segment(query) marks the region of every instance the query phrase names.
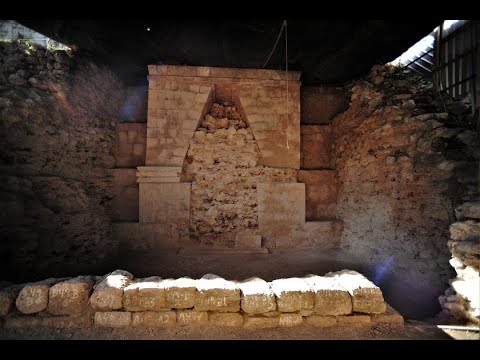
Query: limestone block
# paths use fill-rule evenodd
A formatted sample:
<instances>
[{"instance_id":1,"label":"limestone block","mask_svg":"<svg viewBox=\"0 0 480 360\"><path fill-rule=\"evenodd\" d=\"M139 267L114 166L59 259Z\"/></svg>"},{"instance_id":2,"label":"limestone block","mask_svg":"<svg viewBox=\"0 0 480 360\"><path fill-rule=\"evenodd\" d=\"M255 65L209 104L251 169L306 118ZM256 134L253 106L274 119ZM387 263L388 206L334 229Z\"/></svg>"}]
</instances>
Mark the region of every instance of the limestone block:
<instances>
[{"instance_id":1,"label":"limestone block","mask_svg":"<svg viewBox=\"0 0 480 360\"><path fill-rule=\"evenodd\" d=\"M297 181L301 183L305 183L306 199L306 217L307 221L317 220L334 219L336 218L337 189L338 189L336 171L334 170L299 170L298 174Z\"/></svg>"},{"instance_id":2,"label":"limestone block","mask_svg":"<svg viewBox=\"0 0 480 360\"><path fill-rule=\"evenodd\" d=\"M456 218L460 220L464 219L468 219L468 218L480 220L480 201L475 201L477 202L468 202L461 205L455 209Z\"/></svg>"},{"instance_id":3,"label":"limestone block","mask_svg":"<svg viewBox=\"0 0 480 360\"><path fill-rule=\"evenodd\" d=\"M346 315L352 313L352 302L351 297L348 291L341 287L340 283L331 277L322 277L315 275L310 275L304 278L315 294L315 298L314 313L321 315Z\"/></svg>"},{"instance_id":4,"label":"limestone block","mask_svg":"<svg viewBox=\"0 0 480 360\"><path fill-rule=\"evenodd\" d=\"M313 169L332 168L332 161L331 152L332 142L331 125L301 125L301 134L302 146L301 150L302 168L307 169Z\"/></svg>"},{"instance_id":5,"label":"limestone block","mask_svg":"<svg viewBox=\"0 0 480 360\"><path fill-rule=\"evenodd\" d=\"M305 184L297 183L259 183L257 186L259 233L269 241L275 241L275 247L290 247L293 245L291 236L294 229L303 229L305 224ZM277 195L282 193L282 197Z\"/></svg>"},{"instance_id":6,"label":"limestone block","mask_svg":"<svg viewBox=\"0 0 480 360\"><path fill-rule=\"evenodd\" d=\"M211 274L207 274L197 281L196 285L198 292L195 302L195 310L202 311L231 312L238 312L240 309L240 291L235 282L226 280L218 276Z\"/></svg>"},{"instance_id":7,"label":"limestone block","mask_svg":"<svg viewBox=\"0 0 480 360\"><path fill-rule=\"evenodd\" d=\"M25 285L20 292L16 300L16 306L19 311L25 314L31 314L36 313L42 311L46 309L48 304L49 291L51 286L60 280L53 279L48 279L43 281L42 281Z\"/></svg>"},{"instance_id":8,"label":"limestone block","mask_svg":"<svg viewBox=\"0 0 480 360\"><path fill-rule=\"evenodd\" d=\"M286 313L284 314L280 314L279 319L279 325L282 327L290 327L297 326L303 324L303 318L301 314L297 313Z\"/></svg>"},{"instance_id":9,"label":"limestone block","mask_svg":"<svg viewBox=\"0 0 480 360\"><path fill-rule=\"evenodd\" d=\"M169 309L166 305L166 301L165 290L160 277L150 277L148 278L140 279L135 281L126 287L124 288L123 299L123 307L129 311L157 311Z\"/></svg>"},{"instance_id":10,"label":"limestone block","mask_svg":"<svg viewBox=\"0 0 480 360\"><path fill-rule=\"evenodd\" d=\"M49 292L48 310L51 314L58 315L77 315L87 310L88 306L89 297L93 287L94 279L89 276L80 276L69 280L58 283L50 287Z\"/></svg>"},{"instance_id":11,"label":"limestone block","mask_svg":"<svg viewBox=\"0 0 480 360\"><path fill-rule=\"evenodd\" d=\"M203 311L189 310L177 310L177 323L179 326L202 325L208 324L208 312Z\"/></svg>"},{"instance_id":12,"label":"limestone block","mask_svg":"<svg viewBox=\"0 0 480 360\"><path fill-rule=\"evenodd\" d=\"M235 327L239 327L243 326L243 321L244 323L243 317L241 314L237 313L211 313L209 319L210 317L210 324L217 326Z\"/></svg>"},{"instance_id":13,"label":"limestone block","mask_svg":"<svg viewBox=\"0 0 480 360\"><path fill-rule=\"evenodd\" d=\"M244 312L250 314L261 314L276 310L276 302L275 295L270 287L270 284L262 279L254 277L238 283L237 286L242 290L241 307Z\"/></svg>"},{"instance_id":14,"label":"limestone block","mask_svg":"<svg viewBox=\"0 0 480 360\"><path fill-rule=\"evenodd\" d=\"M65 316L60 316L48 317L42 318L41 326L56 328L64 328L62 329L71 328L88 328L92 326L93 320L91 314L88 314L77 317Z\"/></svg>"},{"instance_id":15,"label":"limestone block","mask_svg":"<svg viewBox=\"0 0 480 360\"><path fill-rule=\"evenodd\" d=\"M313 326L318 327L329 327L337 325L337 318L332 316L324 316L312 315L305 318L306 323Z\"/></svg>"},{"instance_id":16,"label":"limestone block","mask_svg":"<svg viewBox=\"0 0 480 360\"><path fill-rule=\"evenodd\" d=\"M370 316L364 315L352 315L350 316L340 316L337 318L339 326L340 325L345 325L349 326L354 325L366 325L371 324L371 320Z\"/></svg>"},{"instance_id":17,"label":"limestone block","mask_svg":"<svg viewBox=\"0 0 480 360\"><path fill-rule=\"evenodd\" d=\"M4 289L0 290L0 316L4 316L8 314L13 309L15 300L15 296L13 292L8 289Z\"/></svg>"},{"instance_id":18,"label":"limestone block","mask_svg":"<svg viewBox=\"0 0 480 360\"><path fill-rule=\"evenodd\" d=\"M377 314L386 312L386 304L384 301L383 295L380 289L363 275L355 271L349 270L343 270L338 272L332 272L325 275L327 277L332 277L338 281L341 287L347 290L352 297L352 304L353 312L368 313L372 313Z\"/></svg>"},{"instance_id":19,"label":"limestone block","mask_svg":"<svg viewBox=\"0 0 480 360\"><path fill-rule=\"evenodd\" d=\"M111 312L96 312L95 314L94 321L96 326L107 327L115 327L113 328L122 327L128 327L131 323L132 317L131 312L126 312L115 311Z\"/></svg>"},{"instance_id":20,"label":"limestone block","mask_svg":"<svg viewBox=\"0 0 480 360\"><path fill-rule=\"evenodd\" d=\"M285 279L279 279L271 282L271 287L276 296L278 309L281 312L294 312L304 310L311 310L314 306L314 293L304 279L298 278L289 278Z\"/></svg>"},{"instance_id":21,"label":"limestone block","mask_svg":"<svg viewBox=\"0 0 480 360\"><path fill-rule=\"evenodd\" d=\"M305 224L305 231L308 237L310 246L323 249L336 248L340 247L340 241L343 228L343 222L338 220L334 221L327 221L307 221Z\"/></svg>"},{"instance_id":22,"label":"limestone block","mask_svg":"<svg viewBox=\"0 0 480 360\"><path fill-rule=\"evenodd\" d=\"M95 285L93 293L90 298L89 302L91 307L96 310L103 311L117 310L122 308L123 304L123 289L130 284L133 278L133 275L123 270L116 270L103 278L100 282Z\"/></svg>"},{"instance_id":23,"label":"limestone block","mask_svg":"<svg viewBox=\"0 0 480 360\"><path fill-rule=\"evenodd\" d=\"M324 87L316 86L302 86L301 91L301 122L307 124L330 124L336 115L346 110L348 106L343 88Z\"/></svg>"},{"instance_id":24,"label":"limestone block","mask_svg":"<svg viewBox=\"0 0 480 360\"><path fill-rule=\"evenodd\" d=\"M480 222L472 220L466 220L468 221L458 222L451 224L449 230L451 239L455 241L474 241L480 239Z\"/></svg>"},{"instance_id":25,"label":"limestone block","mask_svg":"<svg viewBox=\"0 0 480 360\"><path fill-rule=\"evenodd\" d=\"M253 329L274 328L279 326L279 317L275 317L255 316L248 316L245 318L244 327L246 328Z\"/></svg>"},{"instance_id":26,"label":"limestone block","mask_svg":"<svg viewBox=\"0 0 480 360\"><path fill-rule=\"evenodd\" d=\"M137 327L143 326L160 327L170 327L175 326L176 322L176 311L167 311L159 312L147 311L145 312L136 312L132 314L132 326Z\"/></svg>"},{"instance_id":27,"label":"limestone block","mask_svg":"<svg viewBox=\"0 0 480 360\"><path fill-rule=\"evenodd\" d=\"M195 304L195 300L197 295L196 280L191 280L193 279L186 277L175 279L165 279L164 284L166 295L166 306L169 308L180 309L184 309L193 308Z\"/></svg>"},{"instance_id":28,"label":"limestone block","mask_svg":"<svg viewBox=\"0 0 480 360\"><path fill-rule=\"evenodd\" d=\"M4 326L5 328L10 329L30 328L34 328L41 325L41 318L32 316L13 316L5 319Z\"/></svg>"}]
</instances>

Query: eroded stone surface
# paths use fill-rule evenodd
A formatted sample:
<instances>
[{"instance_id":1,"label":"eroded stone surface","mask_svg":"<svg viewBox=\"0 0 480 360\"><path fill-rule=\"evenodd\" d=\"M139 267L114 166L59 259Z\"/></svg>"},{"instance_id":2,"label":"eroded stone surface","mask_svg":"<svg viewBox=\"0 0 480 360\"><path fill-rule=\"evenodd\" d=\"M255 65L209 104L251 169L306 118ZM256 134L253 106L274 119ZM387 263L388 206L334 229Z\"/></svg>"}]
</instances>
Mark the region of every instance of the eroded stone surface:
<instances>
[{"instance_id":1,"label":"eroded stone surface","mask_svg":"<svg viewBox=\"0 0 480 360\"><path fill-rule=\"evenodd\" d=\"M177 323L179 326L202 325L208 324L209 317L208 312L204 311L188 310L177 310Z\"/></svg>"},{"instance_id":2,"label":"eroded stone surface","mask_svg":"<svg viewBox=\"0 0 480 360\"><path fill-rule=\"evenodd\" d=\"M122 309L123 303L123 289L130 284L133 278L133 275L125 271L117 270L108 275L98 283L95 285L93 293L90 298L89 302L91 307L96 310L106 311Z\"/></svg>"},{"instance_id":3,"label":"eroded stone surface","mask_svg":"<svg viewBox=\"0 0 480 360\"><path fill-rule=\"evenodd\" d=\"M310 287L304 279L298 278L290 278L286 279L280 279L272 281L271 284L272 289L276 296L278 309L281 312L294 312L302 310L311 310L314 306L314 294Z\"/></svg>"},{"instance_id":4,"label":"eroded stone surface","mask_svg":"<svg viewBox=\"0 0 480 360\"><path fill-rule=\"evenodd\" d=\"M51 314L58 315L77 315L87 310L88 306L89 297L93 287L94 282L94 278L90 276L81 276L62 282L58 283L50 287L49 292L48 310Z\"/></svg>"},{"instance_id":5,"label":"eroded stone surface","mask_svg":"<svg viewBox=\"0 0 480 360\"><path fill-rule=\"evenodd\" d=\"M315 299L314 312L319 315L346 315L352 313L352 302L351 297L348 291L340 285L340 283L333 278L323 277L312 275L305 277L305 280L311 288L315 294Z\"/></svg>"},{"instance_id":6,"label":"eroded stone surface","mask_svg":"<svg viewBox=\"0 0 480 360\"><path fill-rule=\"evenodd\" d=\"M47 308L49 296L50 286L61 280L51 279L46 280L42 281L25 285L20 292L16 300L16 306L19 311L24 314L31 314L39 312L44 310Z\"/></svg>"},{"instance_id":7,"label":"eroded stone surface","mask_svg":"<svg viewBox=\"0 0 480 360\"><path fill-rule=\"evenodd\" d=\"M147 278L141 279L135 281L128 286L124 288L123 299L123 307L129 311L156 311L168 309L166 305L166 298L165 289L163 285L163 282L160 277L151 277Z\"/></svg>"},{"instance_id":8,"label":"eroded stone surface","mask_svg":"<svg viewBox=\"0 0 480 360\"><path fill-rule=\"evenodd\" d=\"M132 326L137 327L143 326L162 327L170 327L175 326L176 322L176 311L166 311L160 312L146 311L144 312L138 312L132 313Z\"/></svg>"},{"instance_id":9,"label":"eroded stone surface","mask_svg":"<svg viewBox=\"0 0 480 360\"><path fill-rule=\"evenodd\" d=\"M241 303L241 307L243 311L249 314L261 314L276 310L276 302L275 295L267 282L262 279L254 277L241 282L237 283L242 292Z\"/></svg>"},{"instance_id":10,"label":"eroded stone surface","mask_svg":"<svg viewBox=\"0 0 480 360\"><path fill-rule=\"evenodd\" d=\"M111 311L113 312L96 312L95 314L94 321L96 326L107 327L126 327L131 324L132 316L131 312Z\"/></svg>"},{"instance_id":11,"label":"eroded stone surface","mask_svg":"<svg viewBox=\"0 0 480 360\"><path fill-rule=\"evenodd\" d=\"M195 310L202 311L237 312L240 310L240 291L235 282L226 280L213 274L207 274L197 281L197 285L198 292L195 303Z\"/></svg>"}]
</instances>

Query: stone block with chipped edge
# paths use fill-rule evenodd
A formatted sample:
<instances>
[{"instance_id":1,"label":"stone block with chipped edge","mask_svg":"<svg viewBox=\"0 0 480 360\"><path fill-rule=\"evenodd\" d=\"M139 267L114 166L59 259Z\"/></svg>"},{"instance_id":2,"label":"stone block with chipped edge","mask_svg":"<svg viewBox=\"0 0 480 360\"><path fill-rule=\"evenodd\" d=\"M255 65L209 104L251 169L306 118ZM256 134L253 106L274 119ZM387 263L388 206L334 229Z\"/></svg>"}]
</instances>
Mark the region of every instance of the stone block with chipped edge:
<instances>
[{"instance_id":1,"label":"stone block with chipped edge","mask_svg":"<svg viewBox=\"0 0 480 360\"><path fill-rule=\"evenodd\" d=\"M352 297L352 304L353 312L375 314L385 313L386 309L386 304L384 300L383 295L380 289L363 275L355 271L349 270L343 270L336 272L331 272L325 275L325 277L333 277L339 282L340 286L347 290Z\"/></svg>"},{"instance_id":2,"label":"stone block with chipped edge","mask_svg":"<svg viewBox=\"0 0 480 360\"><path fill-rule=\"evenodd\" d=\"M195 302L197 296L196 281L188 277L183 277L178 279L166 279L164 282L165 291L166 295L166 305L168 308L181 309L194 308Z\"/></svg>"},{"instance_id":3,"label":"stone block with chipped edge","mask_svg":"<svg viewBox=\"0 0 480 360\"><path fill-rule=\"evenodd\" d=\"M231 312L238 312L240 309L240 290L234 281L228 281L216 275L211 274L207 274L197 281L196 285L198 292L195 302L195 310L202 311Z\"/></svg>"},{"instance_id":4,"label":"stone block with chipped edge","mask_svg":"<svg viewBox=\"0 0 480 360\"><path fill-rule=\"evenodd\" d=\"M31 328L36 327L41 325L41 318L34 316L10 316L12 317L7 317L4 322L4 327L8 329Z\"/></svg>"},{"instance_id":5,"label":"stone block with chipped edge","mask_svg":"<svg viewBox=\"0 0 480 360\"><path fill-rule=\"evenodd\" d=\"M333 277L323 277L315 275L309 275L304 278L315 294L315 299L314 312L319 315L347 315L352 313L352 301L349 292L345 289Z\"/></svg>"},{"instance_id":6,"label":"stone block with chipped edge","mask_svg":"<svg viewBox=\"0 0 480 360\"><path fill-rule=\"evenodd\" d=\"M117 270L107 275L99 282L95 286L89 301L92 308L101 311L108 311L121 309L123 306L123 289L130 284L133 279L133 275L128 272L121 270Z\"/></svg>"},{"instance_id":7,"label":"stone block with chipped edge","mask_svg":"<svg viewBox=\"0 0 480 360\"><path fill-rule=\"evenodd\" d=\"M211 313L209 317L209 321L211 325L219 326L234 327L242 327L244 322L243 317L241 314L237 313Z\"/></svg>"},{"instance_id":8,"label":"stone block with chipped edge","mask_svg":"<svg viewBox=\"0 0 480 360\"><path fill-rule=\"evenodd\" d=\"M303 324L303 318L301 314L297 313L281 313L279 317L279 325L282 327L290 327L297 326Z\"/></svg>"},{"instance_id":9,"label":"stone block with chipped edge","mask_svg":"<svg viewBox=\"0 0 480 360\"><path fill-rule=\"evenodd\" d=\"M312 315L305 318L305 322L309 325L311 325L317 327L327 327L336 326L337 324L337 318L333 316L326 316Z\"/></svg>"},{"instance_id":10,"label":"stone block with chipped edge","mask_svg":"<svg viewBox=\"0 0 480 360\"><path fill-rule=\"evenodd\" d=\"M129 311L156 311L167 310L166 302L165 289L163 285L163 282L160 277L155 276L150 278L139 279L131 283L131 284L124 288L123 299L123 307Z\"/></svg>"},{"instance_id":11,"label":"stone block with chipped edge","mask_svg":"<svg viewBox=\"0 0 480 360\"><path fill-rule=\"evenodd\" d=\"M350 315L348 316L338 316L337 319L339 325L366 325L371 324L371 320L370 316L366 315Z\"/></svg>"},{"instance_id":12,"label":"stone block with chipped edge","mask_svg":"<svg viewBox=\"0 0 480 360\"><path fill-rule=\"evenodd\" d=\"M51 278L45 280L33 283L26 284L21 290L16 300L16 307L21 313L26 314L31 314L40 312L46 309L48 304L50 287L56 283L60 282L62 280L58 279Z\"/></svg>"},{"instance_id":13,"label":"stone block with chipped edge","mask_svg":"<svg viewBox=\"0 0 480 360\"><path fill-rule=\"evenodd\" d=\"M402 328L404 327L404 318L397 311L387 304L387 308L385 313L383 314L375 314L371 315L371 320L373 324L385 324L385 325L397 327Z\"/></svg>"},{"instance_id":14,"label":"stone block with chipped edge","mask_svg":"<svg viewBox=\"0 0 480 360\"><path fill-rule=\"evenodd\" d=\"M50 287L49 291L48 312L54 315L77 315L87 310L89 299L95 280L92 276L80 276L56 284Z\"/></svg>"},{"instance_id":15,"label":"stone block with chipped edge","mask_svg":"<svg viewBox=\"0 0 480 360\"><path fill-rule=\"evenodd\" d=\"M271 282L271 287L276 296L278 310L281 312L294 312L304 310L311 310L314 306L314 294L313 292L305 280L301 278L288 278L286 279L279 279Z\"/></svg>"},{"instance_id":16,"label":"stone block with chipped edge","mask_svg":"<svg viewBox=\"0 0 480 360\"><path fill-rule=\"evenodd\" d=\"M255 316L246 316L245 319L244 324L244 328L254 329L273 328L280 326L279 325L279 317L275 317Z\"/></svg>"},{"instance_id":17,"label":"stone block with chipped edge","mask_svg":"<svg viewBox=\"0 0 480 360\"><path fill-rule=\"evenodd\" d=\"M132 313L132 326L135 327L145 326L154 327L170 327L175 326L176 322L176 311L169 311L157 312L147 311L145 312L136 312Z\"/></svg>"},{"instance_id":18,"label":"stone block with chipped edge","mask_svg":"<svg viewBox=\"0 0 480 360\"><path fill-rule=\"evenodd\" d=\"M262 279L255 277L237 283L237 285L241 290L242 294L241 299L241 307L244 312L250 314L261 314L273 311L277 308L275 295L270 287L270 284Z\"/></svg>"},{"instance_id":19,"label":"stone block with chipped edge","mask_svg":"<svg viewBox=\"0 0 480 360\"><path fill-rule=\"evenodd\" d=\"M130 325L132 317L131 312L111 311L113 312L96 312L95 314L94 321L96 326L107 327L126 327Z\"/></svg>"},{"instance_id":20,"label":"stone block with chipped edge","mask_svg":"<svg viewBox=\"0 0 480 360\"><path fill-rule=\"evenodd\" d=\"M207 311L185 310L177 310L177 324L180 326L203 325L208 324L209 315Z\"/></svg>"},{"instance_id":21,"label":"stone block with chipped edge","mask_svg":"<svg viewBox=\"0 0 480 360\"><path fill-rule=\"evenodd\" d=\"M87 315L82 315L77 317L65 316L60 316L46 317L42 318L41 326L56 328L88 328L92 326L93 322L93 317L89 314L85 314Z\"/></svg>"}]
</instances>

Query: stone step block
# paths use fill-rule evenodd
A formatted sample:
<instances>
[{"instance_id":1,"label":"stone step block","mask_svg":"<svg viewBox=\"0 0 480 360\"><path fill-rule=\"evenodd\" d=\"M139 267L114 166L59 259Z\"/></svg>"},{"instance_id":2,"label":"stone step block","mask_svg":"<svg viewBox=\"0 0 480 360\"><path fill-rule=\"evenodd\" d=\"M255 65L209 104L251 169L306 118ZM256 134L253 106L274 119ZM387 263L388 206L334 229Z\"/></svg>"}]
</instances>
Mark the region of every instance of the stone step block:
<instances>
[{"instance_id":1,"label":"stone step block","mask_svg":"<svg viewBox=\"0 0 480 360\"><path fill-rule=\"evenodd\" d=\"M133 281L133 275L123 270L116 270L106 276L99 282L95 285L93 293L91 296L89 301L92 308L99 311L108 311L121 309L123 306L123 289Z\"/></svg>"},{"instance_id":2,"label":"stone step block","mask_svg":"<svg viewBox=\"0 0 480 360\"><path fill-rule=\"evenodd\" d=\"M202 311L231 312L238 312L240 309L240 291L235 282L226 280L218 276L211 274L207 274L197 281L196 285L198 292L195 303L195 310Z\"/></svg>"},{"instance_id":3,"label":"stone step block","mask_svg":"<svg viewBox=\"0 0 480 360\"><path fill-rule=\"evenodd\" d=\"M56 284L50 287L49 294L48 311L54 315L78 315L84 312L88 309L88 304L91 291L95 282L95 278L90 276L80 276Z\"/></svg>"},{"instance_id":4,"label":"stone step block","mask_svg":"<svg viewBox=\"0 0 480 360\"><path fill-rule=\"evenodd\" d=\"M96 326L117 328L130 326L132 318L131 312L111 311L113 312L96 312L95 314L94 321Z\"/></svg>"},{"instance_id":5,"label":"stone step block","mask_svg":"<svg viewBox=\"0 0 480 360\"><path fill-rule=\"evenodd\" d=\"M237 313L211 313L209 317L210 324L215 326L236 327L242 327L244 322L243 316L241 314Z\"/></svg>"},{"instance_id":6,"label":"stone step block","mask_svg":"<svg viewBox=\"0 0 480 360\"><path fill-rule=\"evenodd\" d=\"M271 287L276 296L278 309L281 312L295 312L303 310L310 310L314 308L314 293L304 279L300 278L289 278L285 279L279 279L271 282Z\"/></svg>"},{"instance_id":7,"label":"stone step block","mask_svg":"<svg viewBox=\"0 0 480 360\"><path fill-rule=\"evenodd\" d=\"M352 297L352 306L353 312L372 314L378 314L385 313L386 309L386 304L384 300L383 295L379 287L374 284L364 276L356 271L348 270L343 270L336 272L332 272L325 275L327 277L331 277L338 281L341 287L347 290Z\"/></svg>"},{"instance_id":8,"label":"stone step block","mask_svg":"<svg viewBox=\"0 0 480 360\"><path fill-rule=\"evenodd\" d=\"M166 297L166 307L170 308L179 309L183 309L194 308L195 302L198 292L196 288L196 281L188 277L184 277L177 279L168 279L164 280L163 285L165 289Z\"/></svg>"},{"instance_id":9,"label":"stone step block","mask_svg":"<svg viewBox=\"0 0 480 360\"><path fill-rule=\"evenodd\" d=\"M154 327L170 327L175 326L176 322L176 311L166 311L160 312L146 311L144 312L138 312L132 313L132 326L137 327L145 326Z\"/></svg>"},{"instance_id":10,"label":"stone step block","mask_svg":"<svg viewBox=\"0 0 480 360\"><path fill-rule=\"evenodd\" d=\"M180 326L188 326L207 325L208 323L209 316L208 312L204 311L188 310L177 310L177 324Z\"/></svg>"},{"instance_id":11,"label":"stone step block","mask_svg":"<svg viewBox=\"0 0 480 360\"><path fill-rule=\"evenodd\" d=\"M123 307L129 311L156 311L167 310L165 289L163 285L163 282L160 277L155 276L150 278L139 279L131 283L131 284L124 288L123 299Z\"/></svg>"},{"instance_id":12,"label":"stone step block","mask_svg":"<svg viewBox=\"0 0 480 360\"><path fill-rule=\"evenodd\" d=\"M37 313L46 309L48 304L49 298L49 291L51 286L61 281L56 279L51 278L49 279L33 283L27 284L22 288L16 300L16 307L21 313L26 314L30 314Z\"/></svg>"},{"instance_id":13,"label":"stone step block","mask_svg":"<svg viewBox=\"0 0 480 360\"><path fill-rule=\"evenodd\" d=\"M352 313L352 302L351 297L348 291L342 287L338 281L331 277L322 277L315 275L310 275L304 278L315 294L315 298L314 313L320 315L346 315Z\"/></svg>"},{"instance_id":14,"label":"stone step block","mask_svg":"<svg viewBox=\"0 0 480 360\"><path fill-rule=\"evenodd\" d=\"M272 290L269 283L257 277L253 277L242 282L237 283L237 286L242 290L241 307L244 312L248 314L261 314L276 310L277 307L275 295Z\"/></svg>"}]
</instances>

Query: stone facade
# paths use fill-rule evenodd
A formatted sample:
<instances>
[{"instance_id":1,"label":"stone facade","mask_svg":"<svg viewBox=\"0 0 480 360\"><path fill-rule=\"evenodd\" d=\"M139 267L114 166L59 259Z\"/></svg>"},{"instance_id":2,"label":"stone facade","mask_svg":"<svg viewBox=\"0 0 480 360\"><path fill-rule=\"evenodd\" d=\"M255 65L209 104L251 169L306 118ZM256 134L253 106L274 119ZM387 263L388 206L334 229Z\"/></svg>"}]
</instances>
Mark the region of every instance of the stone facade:
<instances>
[{"instance_id":1,"label":"stone facade","mask_svg":"<svg viewBox=\"0 0 480 360\"><path fill-rule=\"evenodd\" d=\"M162 327L201 326L261 328L302 326L303 323L320 327L333 326L371 325L369 324L403 326L403 318L390 307L386 308L380 289L357 272L347 270L322 276L311 275L304 278L279 279L269 282L254 277L241 282L229 281L210 273L197 280L186 278L164 280L158 277L135 279L127 271L117 270L102 277L84 276L62 281L64 279L50 279L32 284L11 286L9 294L9 307L3 307L0 316L0 335L3 329L27 329L38 326L71 330L94 327L120 328L129 327ZM376 299L383 308L383 312L365 307L351 309L359 288L377 289ZM48 312L43 306L31 307L25 312L25 304L40 304L39 298L42 304L48 304ZM336 280L339 274L352 276L348 281ZM48 291L31 291L53 284ZM364 289L362 299L366 301Z\"/></svg>"}]
</instances>

